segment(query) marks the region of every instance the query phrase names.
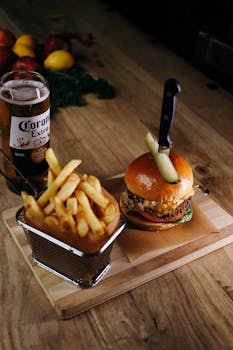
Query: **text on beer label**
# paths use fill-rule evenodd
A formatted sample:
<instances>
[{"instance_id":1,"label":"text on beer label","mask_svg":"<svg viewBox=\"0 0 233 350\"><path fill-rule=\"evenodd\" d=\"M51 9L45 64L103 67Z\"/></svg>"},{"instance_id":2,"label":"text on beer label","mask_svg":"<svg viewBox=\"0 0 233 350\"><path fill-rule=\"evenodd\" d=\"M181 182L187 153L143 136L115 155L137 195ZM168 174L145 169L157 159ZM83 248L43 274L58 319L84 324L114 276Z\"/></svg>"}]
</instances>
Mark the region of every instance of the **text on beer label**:
<instances>
[{"instance_id":1,"label":"text on beer label","mask_svg":"<svg viewBox=\"0 0 233 350\"><path fill-rule=\"evenodd\" d=\"M10 147L17 149L30 149L37 148L44 145L49 141L50 131L50 108L42 114L36 116L30 117L19 117L13 116L11 117L10 138Z\"/></svg>"}]
</instances>

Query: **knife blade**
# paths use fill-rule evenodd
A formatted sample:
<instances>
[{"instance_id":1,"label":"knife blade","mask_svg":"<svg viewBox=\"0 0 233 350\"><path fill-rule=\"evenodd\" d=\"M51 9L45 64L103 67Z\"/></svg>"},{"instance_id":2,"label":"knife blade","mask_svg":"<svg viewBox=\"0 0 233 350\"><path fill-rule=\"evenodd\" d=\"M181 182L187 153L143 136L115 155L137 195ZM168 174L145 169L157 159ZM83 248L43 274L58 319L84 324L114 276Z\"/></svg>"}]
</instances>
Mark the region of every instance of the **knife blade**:
<instances>
[{"instance_id":1,"label":"knife blade","mask_svg":"<svg viewBox=\"0 0 233 350\"><path fill-rule=\"evenodd\" d=\"M160 122L158 142L159 146L159 152L165 151L170 149L172 145L172 143L169 134L173 121L175 114L176 98L176 94L180 92L181 91L181 87L179 82L175 79L171 78L166 81L164 86L164 90L162 104L162 108Z\"/></svg>"}]
</instances>

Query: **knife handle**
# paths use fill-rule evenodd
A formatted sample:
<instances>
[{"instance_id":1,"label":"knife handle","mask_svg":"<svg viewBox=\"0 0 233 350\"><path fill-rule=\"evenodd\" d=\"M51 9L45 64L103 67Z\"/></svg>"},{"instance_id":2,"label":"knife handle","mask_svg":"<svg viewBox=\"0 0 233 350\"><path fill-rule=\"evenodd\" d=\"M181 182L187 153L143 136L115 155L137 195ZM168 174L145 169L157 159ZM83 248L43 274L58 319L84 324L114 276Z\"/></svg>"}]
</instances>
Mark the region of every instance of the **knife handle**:
<instances>
[{"instance_id":1,"label":"knife handle","mask_svg":"<svg viewBox=\"0 0 233 350\"><path fill-rule=\"evenodd\" d=\"M162 108L160 124L159 133L159 145L162 147L166 148L170 148L171 144L171 141L169 136L169 132L174 118L175 112L176 98L176 94L181 91L181 87L179 82L176 80L172 78L173 79L168 79L165 83L164 87L164 91L162 104Z\"/></svg>"}]
</instances>

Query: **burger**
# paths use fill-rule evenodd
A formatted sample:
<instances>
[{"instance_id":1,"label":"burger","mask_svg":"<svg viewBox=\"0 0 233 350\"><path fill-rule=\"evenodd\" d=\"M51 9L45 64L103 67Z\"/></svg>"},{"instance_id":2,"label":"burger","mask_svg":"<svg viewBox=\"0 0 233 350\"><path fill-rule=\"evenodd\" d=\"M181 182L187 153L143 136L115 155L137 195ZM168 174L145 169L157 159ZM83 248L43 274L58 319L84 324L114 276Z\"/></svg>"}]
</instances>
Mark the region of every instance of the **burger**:
<instances>
[{"instance_id":1,"label":"burger","mask_svg":"<svg viewBox=\"0 0 233 350\"><path fill-rule=\"evenodd\" d=\"M144 154L133 160L126 170L124 179L126 186L125 191L121 194L120 201L120 207L122 212L130 223L136 227L145 230L152 231L167 230L181 223L191 220L192 216L192 210L191 199L194 194L193 183L193 174L192 169L188 162L180 155L170 150L169 157L179 177L179 182L175 183L169 183L165 181L157 167L153 156L151 152Z\"/></svg>"}]
</instances>

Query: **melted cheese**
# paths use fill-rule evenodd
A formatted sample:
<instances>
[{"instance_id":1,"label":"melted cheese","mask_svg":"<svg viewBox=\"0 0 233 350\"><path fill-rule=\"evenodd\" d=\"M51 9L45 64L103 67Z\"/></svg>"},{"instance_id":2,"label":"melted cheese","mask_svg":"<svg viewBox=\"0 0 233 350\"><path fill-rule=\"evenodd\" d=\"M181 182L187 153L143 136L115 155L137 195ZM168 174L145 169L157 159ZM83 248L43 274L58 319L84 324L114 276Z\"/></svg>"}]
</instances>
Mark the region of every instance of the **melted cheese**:
<instances>
[{"instance_id":1,"label":"melted cheese","mask_svg":"<svg viewBox=\"0 0 233 350\"><path fill-rule=\"evenodd\" d=\"M145 210L145 208L149 208L163 216L173 211L185 200L190 197L194 195L194 191L193 187L189 193L188 193L183 197L175 201L171 201L161 202L145 200L138 202L138 206L143 210ZM134 209L133 200L128 197L128 194L126 200L127 205L130 209Z\"/></svg>"}]
</instances>

